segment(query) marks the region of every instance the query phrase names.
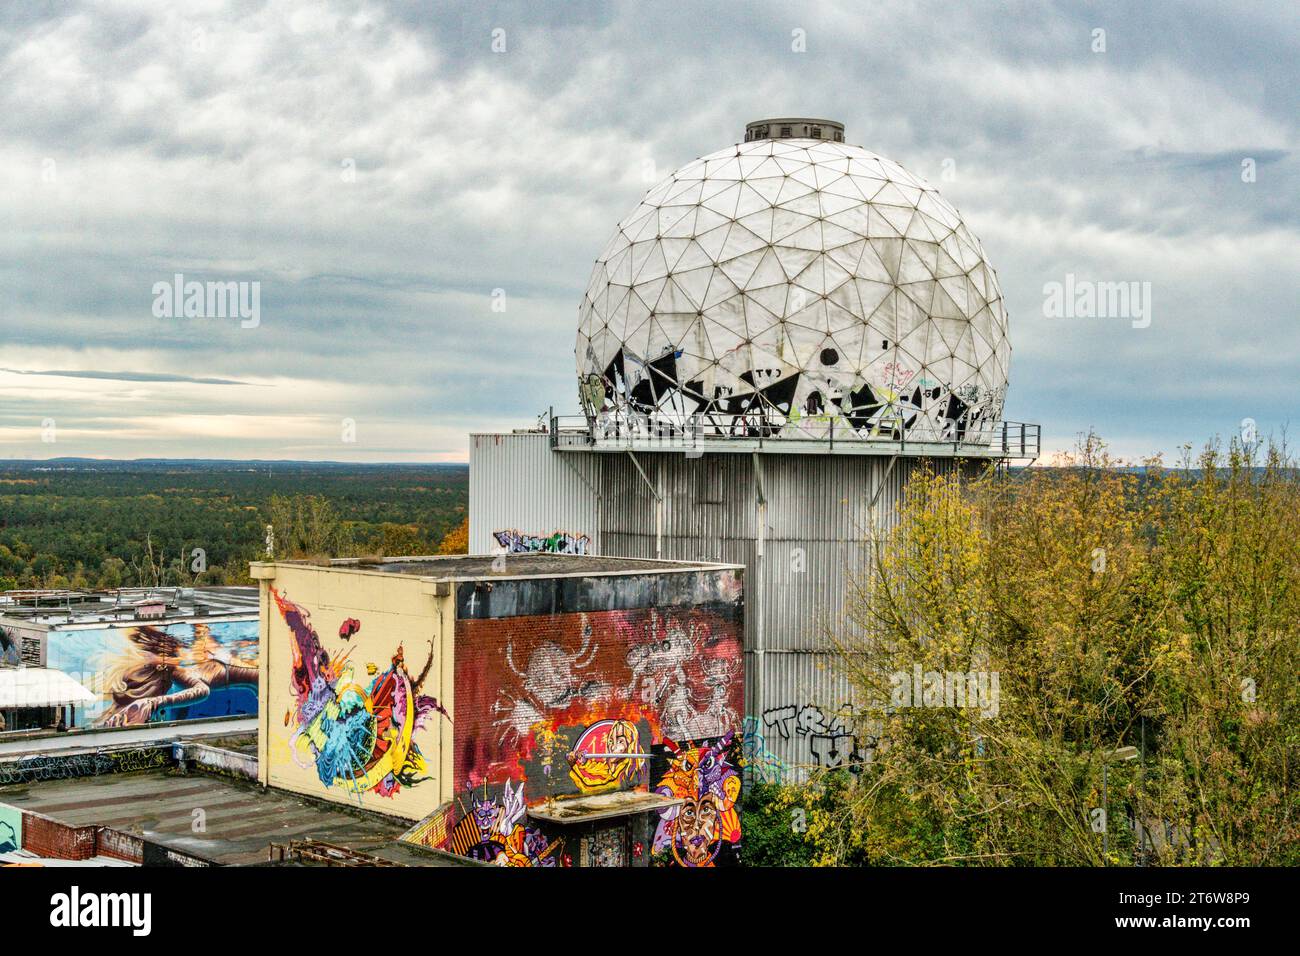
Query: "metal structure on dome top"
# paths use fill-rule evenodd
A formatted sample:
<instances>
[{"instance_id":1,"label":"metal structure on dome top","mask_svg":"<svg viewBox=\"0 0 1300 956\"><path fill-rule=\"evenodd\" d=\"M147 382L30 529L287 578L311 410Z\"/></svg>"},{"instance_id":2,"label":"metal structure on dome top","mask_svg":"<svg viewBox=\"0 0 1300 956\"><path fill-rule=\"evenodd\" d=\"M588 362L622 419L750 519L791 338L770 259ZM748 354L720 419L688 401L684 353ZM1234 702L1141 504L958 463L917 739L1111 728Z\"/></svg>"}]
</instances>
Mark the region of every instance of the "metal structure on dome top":
<instances>
[{"instance_id":1,"label":"metal structure on dome top","mask_svg":"<svg viewBox=\"0 0 1300 956\"><path fill-rule=\"evenodd\" d=\"M670 434L720 451L725 444L830 447L856 453L896 453L901 446L935 446L934 453L976 457L1037 457L1037 427L1001 422L1010 356L1006 311L997 278L978 240L937 191L890 160L843 141L844 126L829 120L790 118L751 122L743 142L692 161L652 188L618 227L597 260L581 304L576 356L584 423L575 424L595 447L623 448Z\"/></svg>"}]
</instances>

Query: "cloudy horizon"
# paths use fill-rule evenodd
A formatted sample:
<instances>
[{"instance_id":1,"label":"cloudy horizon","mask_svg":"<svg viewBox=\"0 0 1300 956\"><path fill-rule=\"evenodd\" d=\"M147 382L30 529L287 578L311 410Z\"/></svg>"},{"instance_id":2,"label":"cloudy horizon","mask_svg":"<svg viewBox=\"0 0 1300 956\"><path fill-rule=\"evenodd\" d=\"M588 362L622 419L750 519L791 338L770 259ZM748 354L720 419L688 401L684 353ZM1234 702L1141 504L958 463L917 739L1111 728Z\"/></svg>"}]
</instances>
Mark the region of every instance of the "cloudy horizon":
<instances>
[{"instance_id":1,"label":"cloudy horizon","mask_svg":"<svg viewBox=\"0 0 1300 956\"><path fill-rule=\"evenodd\" d=\"M845 123L846 139L890 158L937 187L982 241L1007 299L1012 350L1006 418L1041 423L1049 459L1092 428L1130 459L1233 436L1248 418L1266 438L1300 422L1300 201L1295 144L1300 106L1300 20L1284 2L1129 10L1122 4L700 4L316 3L192 0L179 9L116 0L93 4L32 4L0 11L0 242L0 460L61 457L465 461L468 433L530 426L543 411L577 412L574 346L579 304L596 256L647 188L693 158L741 140L746 122L774 115L824 116ZM1092 317L1052 310L1051 289L1121 281L1149 291L1149 314ZM185 282L218 294L217 317L185 317Z\"/></svg>"}]
</instances>

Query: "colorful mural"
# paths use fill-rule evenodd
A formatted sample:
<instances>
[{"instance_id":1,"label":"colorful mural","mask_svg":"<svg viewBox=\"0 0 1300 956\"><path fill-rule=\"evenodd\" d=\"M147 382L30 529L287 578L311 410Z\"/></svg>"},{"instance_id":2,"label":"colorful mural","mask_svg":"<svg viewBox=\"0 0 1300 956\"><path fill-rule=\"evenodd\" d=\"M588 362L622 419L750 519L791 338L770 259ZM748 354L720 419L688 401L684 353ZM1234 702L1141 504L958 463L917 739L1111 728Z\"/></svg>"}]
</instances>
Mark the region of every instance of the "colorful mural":
<instances>
[{"instance_id":1,"label":"colorful mural","mask_svg":"<svg viewBox=\"0 0 1300 956\"><path fill-rule=\"evenodd\" d=\"M47 666L67 673L99 696L97 701L77 709L76 726L124 727L152 722L257 714L258 705L258 623L255 619L152 625L51 632L46 645Z\"/></svg>"},{"instance_id":2,"label":"colorful mural","mask_svg":"<svg viewBox=\"0 0 1300 956\"><path fill-rule=\"evenodd\" d=\"M16 807L0 804L0 853L16 852L22 848L22 812Z\"/></svg>"},{"instance_id":3,"label":"colorful mural","mask_svg":"<svg viewBox=\"0 0 1300 956\"><path fill-rule=\"evenodd\" d=\"M289 750L298 767L313 767L320 782L327 787L340 786L358 795L369 792L389 798L424 779L428 768L414 735L440 716L450 721L450 713L433 697L420 693L434 660L432 642L419 675L412 677L406 666L404 648L399 642L383 672L374 662L365 665L366 678L359 677L351 660L352 647L332 654L324 648L306 610L271 587L271 595L290 634L292 707L283 715L284 726L290 729ZM340 625L339 639L348 640L362 630L362 622L349 618Z\"/></svg>"},{"instance_id":4,"label":"colorful mural","mask_svg":"<svg viewBox=\"0 0 1300 956\"><path fill-rule=\"evenodd\" d=\"M467 787L468 810L462 802L462 813L449 839L452 851L471 858L501 866L518 867L556 867L562 860L563 839L552 841L538 828L525 824L524 786L522 780L513 790L510 781L506 781L498 796L489 796L485 784L480 798L472 788Z\"/></svg>"},{"instance_id":5,"label":"colorful mural","mask_svg":"<svg viewBox=\"0 0 1300 956\"><path fill-rule=\"evenodd\" d=\"M651 851L658 863L672 862L685 867L707 867L738 862L741 837L739 802L742 785L739 769L740 745L734 732L729 732L715 741L704 740L680 745L670 740L659 746L659 763L666 761L667 768L657 782L656 793L684 802L661 812Z\"/></svg>"},{"instance_id":6,"label":"colorful mural","mask_svg":"<svg viewBox=\"0 0 1300 956\"><path fill-rule=\"evenodd\" d=\"M742 725L741 626L738 603L456 620L455 657L458 720L454 728L456 784L482 796L463 809L451 842L455 851L482 859L512 852L515 859L569 859L563 853L531 854L549 845L540 831L529 832L523 821L528 806L621 791L660 791L691 804L680 820L677 808L660 826L664 860L690 866L736 862L739 848L739 742ZM589 834L578 853L583 861L628 859L632 850L607 834L599 840ZM651 773L656 755L678 754L678 766L665 755L659 775ZM675 740L698 741L683 750Z\"/></svg>"},{"instance_id":7,"label":"colorful mural","mask_svg":"<svg viewBox=\"0 0 1300 956\"><path fill-rule=\"evenodd\" d=\"M0 665L18 666L22 664L21 651L21 640L13 633L6 628L0 626Z\"/></svg>"}]
</instances>

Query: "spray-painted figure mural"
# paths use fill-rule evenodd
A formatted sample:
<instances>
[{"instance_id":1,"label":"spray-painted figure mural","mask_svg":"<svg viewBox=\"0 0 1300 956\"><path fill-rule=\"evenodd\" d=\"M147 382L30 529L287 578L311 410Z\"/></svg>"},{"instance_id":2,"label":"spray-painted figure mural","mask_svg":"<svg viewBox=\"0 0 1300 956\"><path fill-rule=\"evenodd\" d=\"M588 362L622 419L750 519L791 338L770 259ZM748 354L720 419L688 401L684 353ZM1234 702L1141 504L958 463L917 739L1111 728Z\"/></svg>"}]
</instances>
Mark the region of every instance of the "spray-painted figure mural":
<instances>
[{"instance_id":1,"label":"spray-painted figure mural","mask_svg":"<svg viewBox=\"0 0 1300 956\"><path fill-rule=\"evenodd\" d=\"M414 734L428 727L438 714L450 720L450 715L435 698L419 693L433 662L432 643L422 670L413 678L406 666L403 646L398 645L387 668L381 672L375 664L366 665L368 682L357 677L350 650L331 655L323 646L307 611L272 588L271 593L281 616L290 630L292 659L291 682L295 706L284 715L285 725L293 729L289 744L294 759L301 766L314 765L318 778L326 786L340 785L357 794L372 792L388 798L423 779L427 768ZM354 621L349 633L360 631L361 623Z\"/></svg>"},{"instance_id":2,"label":"spray-painted figure mural","mask_svg":"<svg viewBox=\"0 0 1300 956\"><path fill-rule=\"evenodd\" d=\"M65 672L97 694L99 699L77 710L77 726L125 727L154 722L256 714L258 705L258 624L257 620L148 625L71 631L52 633L47 642L47 666Z\"/></svg>"},{"instance_id":3,"label":"spray-painted figure mural","mask_svg":"<svg viewBox=\"0 0 1300 956\"><path fill-rule=\"evenodd\" d=\"M660 859L688 867L705 867L737 862L741 835L738 807L741 789L736 734L729 732L720 739L679 745L668 739L662 746L668 757L668 768L656 786L656 792L684 802L661 812L651 851Z\"/></svg>"},{"instance_id":4,"label":"spray-painted figure mural","mask_svg":"<svg viewBox=\"0 0 1300 956\"><path fill-rule=\"evenodd\" d=\"M740 668L739 659L726 657L708 657L699 661L696 656L698 643L697 624L684 624L654 616L645 635L630 647L626 658L633 677L627 688L627 696L652 706L658 711L662 730L666 736L682 739L714 736L739 725L739 716L729 700L729 691ZM696 672L688 678L686 668L688 663L696 664Z\"/></svg>"},{"instance_id":5,"label":"spray-painted figure mural","mask_svg":"<svg viewBox=\"0 0 1300 956\"><path fill-rule=\"evenodd\" d=\"M208 699L214 690L241 685L255 689L258 682L258 664L228 657L213 640L206 625L194 624L194 641L187 647L174 635L155 627L143 626L128 631L129 651L113 664L102 684L113 702L97 722L100 726L117 727L147 723L157 713L161 718L173 708L190 708Z\"/></svg>"},{"instance_id":6,"label":"spray-painted figure mural","mask_svg":"<svg viewBox=\"0 0 1300 956\"><path fill-rule=\"evenodd\" d=\"M667 773L667 759L659 777L653 773L655 755L672 740L727 741L712 776L692 792L688 814L668 829L679 836L675 854L671 839L663 846L666 862L734 862L738 856L740 775L738 745L743 707L741 620L737 604L461 619L456 622L455 655L458 720L454 727L456 781L484 795L462 811L456 829L460 853L468 852L470 836L479 856L494 852L483 844L511 846L501 821L515 822L508 808L521 798L525 807L627 791L650 792ZM707 748L683 763L705 762ZM531 838L538 848L545 843L540 834ZM514 842L524 848L524 832ZM500 800L486 796L501 791Z\"/></svg>"},{"instance_id":7,"label":"spray-painted figure mural","mask_svg":"<svg viewBox=\"0 0 1300 956\"><path fill-rule=\"evenodd\" d=\"M583 793L595 794L620 788L623 783L634 783L639 780L645 759L640 756L641 736L636 724L624 719L598 721L581 735L573 752L567 755L570 765L570 777Z\"/></svg>"},{"instance_id":8,"label":"spray-painted figure mural","mask_svg":"<svg viewBox=\"0 0 1300 956\"><path fill-rule=\"evenodd\" d=\"M520 681L515 689L502 689L494 706L501 743L512 747L549 713L563 709L575 700L604 700L608 695L608 687L588 673L598 647L593 646L590 626L583 628L581 645L571 651L553 642L545 642L530 652L523 670L515 663L513 642L506 641L505 659L510 672Z\"/></svg>"},{"instance_id":9,"label":"spray-painted figure mural","mask_svg":"<svg viewBox=\"0 0 1300 956\"><path fill-rule=\"evenodd\" d=\"M499 798L489 797L485 784L480 798L472 787L467 786L468 812L463 812L460 820L452 832L450 842L452 850L464 856L501 866L522 867L557 867L563 846L563 840L550 841L539 829L525 825L524 785L521 781L515 789L507 780Z\"/></svg>"}]
</instances>

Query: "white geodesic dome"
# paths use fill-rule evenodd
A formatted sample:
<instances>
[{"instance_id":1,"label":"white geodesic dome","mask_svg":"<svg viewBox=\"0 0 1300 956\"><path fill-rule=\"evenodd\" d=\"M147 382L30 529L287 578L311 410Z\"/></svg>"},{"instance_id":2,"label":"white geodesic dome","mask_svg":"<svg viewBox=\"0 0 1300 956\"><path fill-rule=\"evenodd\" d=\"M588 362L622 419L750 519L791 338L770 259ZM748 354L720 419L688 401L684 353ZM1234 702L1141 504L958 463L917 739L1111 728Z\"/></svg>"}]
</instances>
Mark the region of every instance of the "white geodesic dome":
<instances>
[{"instance_id":1,"label":"white geodesic dome","mask_svg":"<svg viewBox=\"0 0 1300 956\"><path fill-rule=\"evenodd\" d=\"M689 163L655 186L623 221L598 258L580 308L576 354L582 404L590 417L642 416L661 421L704 420L724 435L805 436L832 422L864 439L986 440L1001 417L1010 355L1007 317L999 284L977 238L936 190L888 159L842 142L804 138L763 138L726 148Z\"/></svg>"}]
</instances>

